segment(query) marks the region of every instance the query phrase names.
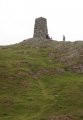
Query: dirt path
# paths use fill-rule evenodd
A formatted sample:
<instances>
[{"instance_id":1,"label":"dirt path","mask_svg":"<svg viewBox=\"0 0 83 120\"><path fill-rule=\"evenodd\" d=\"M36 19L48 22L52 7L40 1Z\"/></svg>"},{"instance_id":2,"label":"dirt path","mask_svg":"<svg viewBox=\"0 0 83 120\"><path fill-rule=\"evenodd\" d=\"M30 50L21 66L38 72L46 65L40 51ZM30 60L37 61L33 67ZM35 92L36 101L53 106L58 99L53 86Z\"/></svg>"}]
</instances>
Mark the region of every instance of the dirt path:
<instances>
[{"instance_id":1,"label":"dirt path","mask_svg":"<svg viewBox=\"0 0 83 120\"><path fill-rule=\"evenodd\" d=\"M45 98L49 98L49 96L41 80L39 78L38 83L39 85L43 95Z\"/></svg>"}]
</instances>

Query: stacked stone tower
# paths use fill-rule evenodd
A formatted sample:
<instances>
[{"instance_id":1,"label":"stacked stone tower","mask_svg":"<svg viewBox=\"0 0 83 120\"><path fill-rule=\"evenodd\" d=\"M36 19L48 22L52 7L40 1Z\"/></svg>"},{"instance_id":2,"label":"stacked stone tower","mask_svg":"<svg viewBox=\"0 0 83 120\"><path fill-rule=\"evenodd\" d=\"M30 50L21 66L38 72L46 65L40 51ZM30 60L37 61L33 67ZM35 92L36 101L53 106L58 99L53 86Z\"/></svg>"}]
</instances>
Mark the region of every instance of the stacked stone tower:
<instances>
[{"instance_id":1,"label":"stacked stone tower","mask_svg":"<svg viewBox=\"0 0 83 120\"><path fill-rule=\"evenodd\" d=\"M47 23L47 19L46 19L42 17L38 17L40 18L36 18L35 23L34 29L34 33L33 38L46 38L47 33L48 35Z\"/></svg>"}]
</instances>

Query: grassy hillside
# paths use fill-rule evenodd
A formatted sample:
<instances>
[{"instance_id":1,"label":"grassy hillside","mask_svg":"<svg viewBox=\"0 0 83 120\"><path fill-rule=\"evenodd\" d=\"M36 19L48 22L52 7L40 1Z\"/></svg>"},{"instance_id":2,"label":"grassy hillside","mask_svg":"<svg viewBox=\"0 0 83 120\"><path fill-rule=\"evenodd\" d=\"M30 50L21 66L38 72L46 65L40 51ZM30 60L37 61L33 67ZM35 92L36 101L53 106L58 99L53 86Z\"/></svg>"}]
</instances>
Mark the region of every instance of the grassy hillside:
<instances>
[{"instance_id":1,"label":"grassy hillside","mask_svg":"<svg viewBox=\"0 0 83 120\"><path fill-rule=\"evenodd\" d=\"M9 46L0 46L0 120L83 120L83 41L69 42L60 42L48 40L38 39L29 39L17 44Z\"/></svg>"}]
</instances>

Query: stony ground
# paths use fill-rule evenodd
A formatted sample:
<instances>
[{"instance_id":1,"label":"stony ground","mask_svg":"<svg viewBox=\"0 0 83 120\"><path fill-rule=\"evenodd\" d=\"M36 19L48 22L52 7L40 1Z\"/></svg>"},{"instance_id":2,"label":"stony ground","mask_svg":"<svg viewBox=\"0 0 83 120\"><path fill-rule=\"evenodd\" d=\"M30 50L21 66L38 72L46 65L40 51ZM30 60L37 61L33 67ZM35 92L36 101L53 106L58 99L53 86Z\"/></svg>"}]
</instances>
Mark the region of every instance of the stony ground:
<instances>
[{"instance_id":1,"label":"stony ground","mask_svg":"<svg viewBox=\"0 0 83 120\"><path fill-rule=\"evenodd\" d=\"M24 119L31 120L83 120L83 41L67 42L63 42L53 41L45 39L34 39L30 38L32 39L25 40L18 44L13 45L9 46L0 46L0 120L26 120Z\"/></svg>"}]
</instances>

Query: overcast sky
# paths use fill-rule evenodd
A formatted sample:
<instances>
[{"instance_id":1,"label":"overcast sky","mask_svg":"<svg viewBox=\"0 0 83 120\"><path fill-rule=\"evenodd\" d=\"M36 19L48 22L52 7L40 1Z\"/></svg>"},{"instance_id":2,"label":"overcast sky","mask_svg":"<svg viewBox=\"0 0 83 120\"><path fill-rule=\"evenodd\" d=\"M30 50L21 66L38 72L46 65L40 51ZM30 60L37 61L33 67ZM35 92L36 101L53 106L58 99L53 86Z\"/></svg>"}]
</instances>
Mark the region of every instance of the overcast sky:
<instances>
[{"instance_id":1,"label":"overcast sky","mask_svg":"<svg viewBox=\"0 0 83 120\"><path fill-rule=\"evenodd\" d=\"M47 19L48 31L50 36L55 40L61 41L63 37L64 34L67 42L68 41L83 40L83 0L0 0L0 45L6 45L18 43L24 40L25 39L34 37L33 36L34 26L35 22L35 18L41 17L45 17Z\"/></svg>"}]
</instances>

